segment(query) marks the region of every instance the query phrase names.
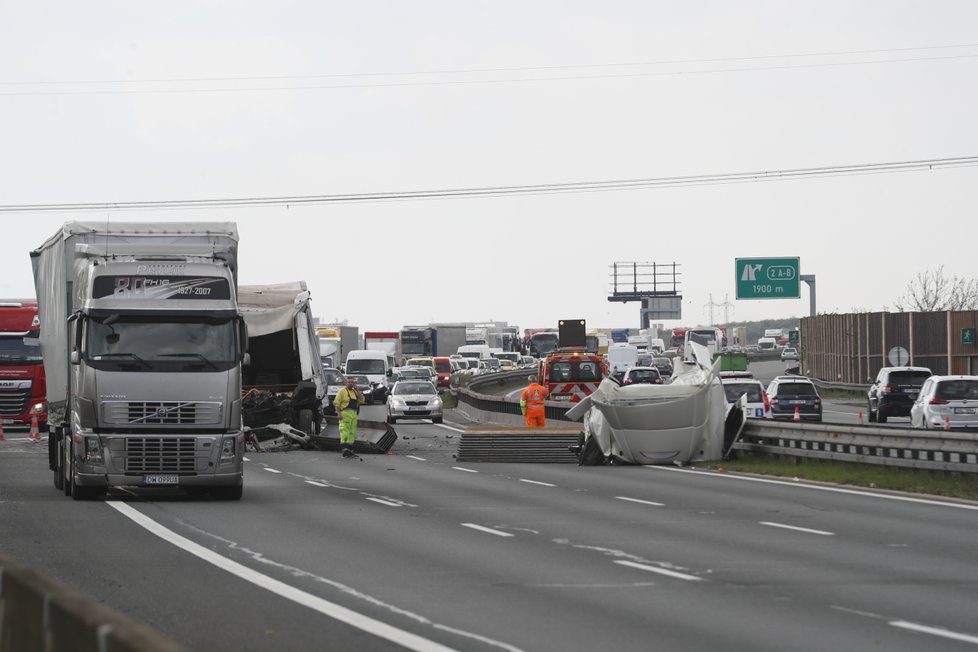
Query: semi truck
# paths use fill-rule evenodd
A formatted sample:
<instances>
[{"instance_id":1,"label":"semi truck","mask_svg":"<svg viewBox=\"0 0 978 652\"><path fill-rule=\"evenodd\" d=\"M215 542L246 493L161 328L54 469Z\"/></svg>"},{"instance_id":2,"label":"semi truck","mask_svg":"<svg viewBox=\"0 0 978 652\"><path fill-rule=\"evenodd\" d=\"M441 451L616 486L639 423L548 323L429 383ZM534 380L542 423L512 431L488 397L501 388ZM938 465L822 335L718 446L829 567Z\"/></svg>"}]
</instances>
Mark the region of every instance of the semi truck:
<instances>
[{"instance_id":1,"label":"semi truck","mask_svg":"<svg viewBox=\"0 0 978 652\"><path fill-rule=\"evenodd\" d=\"M241 410L241 367L247 360L247 329L237 307L237 228L234 223L186 222L101 223L68 222L30 254L38 303L41 349L46 373L50 433L48 451L55 487L76 500L92 499L117 486L184 488L192 492L208 491L231 501L242 498L244 438Z\"/></svg>"},{"instance_id":2,"label":"semi truck","mask_svg":"<svg viewBox=\"0 0 978 652\"><path fill-rule=\"evenodd\" d=\"M338 368L345 360L348 353L358 348L359 335L357 327L342 325L332 325L324 326L316 326L316 331L319 337L320 359L324 366Z\"/></svg>"},{"instance_id":3,"label":"semi truck","mask_svg":"<svg viewBox=\"0 0 978 652\"><path fill-rule=\"evenodd\" d=\"M399 332L376 332L364 332L364 350L381 351L387 355L388 363L388 367L395 367L402 363L402 355L400 337Z\"/></svg>"},{"instance_id":4,"label":"semi truck","mask_svg":"<svg viewBox=\"0 0 978 652\"><path fill-rule=\"evenodd\" d=\"M255 389L290 396L290 425L308 434L320 434L323 415L323 400L326 396L327 384L320 357L320 341L315 329L310 302L310 293L304 280L295 282L265 285L241 286L238 290L238 307L247 327L250 363L242 369L242 384L245 392ZM245 425L251 425L245 414Z\"/></svg>"},{"instance_id":5,"label":"semi truck","mask_svg":"<svg viewBox=\"0 0 978 652\"><path fill-rule=\"evenodd\" d=\"M37 302L32 300L0 300L0 421L7 430L29 429L32 422L36 420L39 432L47 429L46 384L40 345L40 325Z\"/></svg>"}]
</instances>

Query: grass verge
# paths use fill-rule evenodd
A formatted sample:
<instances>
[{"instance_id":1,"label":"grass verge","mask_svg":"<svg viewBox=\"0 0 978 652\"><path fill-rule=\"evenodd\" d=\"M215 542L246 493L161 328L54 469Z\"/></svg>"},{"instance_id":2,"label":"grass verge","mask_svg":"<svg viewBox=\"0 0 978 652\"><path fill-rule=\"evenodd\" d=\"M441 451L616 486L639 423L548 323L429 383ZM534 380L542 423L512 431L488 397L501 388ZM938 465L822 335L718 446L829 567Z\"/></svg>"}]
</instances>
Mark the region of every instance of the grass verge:
<instances>
[{"instance_id":1,"label":"grass verge","mask_svg":"<svg viewBox=\"0 0 978 652\"><path fill-rule=\"evenodd\" d=\"M776 456L744 453L737 452L737 459L722 462L696 463L696 467L808 480L878 489L882 489L974 500L978 500L978 474L956 473L938 471L899 469L874 465L843 462L827 460L823 461L794 458L782 459Z\"/></svg>"}]
</instances>

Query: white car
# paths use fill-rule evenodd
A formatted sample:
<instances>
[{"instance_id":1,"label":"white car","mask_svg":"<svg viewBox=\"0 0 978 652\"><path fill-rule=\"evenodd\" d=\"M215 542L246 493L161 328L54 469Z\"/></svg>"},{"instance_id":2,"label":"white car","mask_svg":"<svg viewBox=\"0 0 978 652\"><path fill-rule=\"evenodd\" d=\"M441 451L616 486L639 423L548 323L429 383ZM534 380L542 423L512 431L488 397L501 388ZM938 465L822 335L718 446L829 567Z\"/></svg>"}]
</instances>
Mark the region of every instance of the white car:
<instances>
[{"instance_id":1,"label":"white car","mask_svg":"<svg viewBox=\"0 0 978 652\"><path fill-rule=\"evenodd\" d=\"M395 383L387 399L388 412L387 421L391 423L396 423L398 419L432 419L433 423L442 423L443 417L443 408L442 401L433 383L421 380L402 380Z\"/></svg>"},{"instance_id":2,"label":"white car","mask_svg":"<svg viewBox=\"0 0 978 652\"><path fill-rule=\"evenodd\" d=\"M759 381L750 377L738 376L720 377L727 402L731 404L737 402L743 394L747 394L746 417L751 418L770 418L770 405L764 385Z\"/></svg>"},{"instance_id":3,"label":"white car","mask_svg":"<svg viewBox=\"0 0 978 652\"><path fill-rule=\"evenodd\" d=\"M333 404L336 395L340 389L346 385L346 379L344 375L335 369L324 369L324 374L327 385L327 394L323 401L323 409L324 413L334 415L335 411Z\"/></svg>"},{"instance_id":4,"label":"white car","mask_svg":"<svg viewBox=\"0 0 978 652\"><path fill-rule=\"evenodd\" d=\"M787 347L781 351L781 361L792 360L799 360L799 354L797 348Z\"/></svg>"},{"instance_id":5,"label":"white car","mask_svg":"<svg viewBox=\"0 0 978 652\"><path fill-rule=\"evenodd\" d=\"M936 429L978 427L978 376L961 376L931 376L924 383L917 398L911 408L910 414L911 428Z\"/></svg>"}]
</instances>

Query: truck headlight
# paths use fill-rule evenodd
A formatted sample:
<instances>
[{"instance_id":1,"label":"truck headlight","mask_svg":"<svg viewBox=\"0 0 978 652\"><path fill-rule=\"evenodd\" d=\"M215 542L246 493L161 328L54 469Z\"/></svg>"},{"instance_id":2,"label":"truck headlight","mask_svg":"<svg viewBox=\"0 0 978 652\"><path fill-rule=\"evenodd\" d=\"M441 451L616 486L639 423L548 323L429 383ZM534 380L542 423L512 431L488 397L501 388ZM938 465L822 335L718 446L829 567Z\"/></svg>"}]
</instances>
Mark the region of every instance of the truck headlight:
<instances>
[{"instance_id":1,"label":"truck headlight","mask_svg":"<svg viewBox=\"0 0 978 652\"><path fill-rule=\"evenodd\" d=\"M33 415L37 415L42 414L46 412L46 403L42 401L34 404L31 408L30 413Z\"/></svg>"},{"instance_id":2,"label":"truck headlight","mask_svg":"<svg viewBox=\"0 0 978 652\"><path fill-rule=\"evenodd\" d=\"M222 444L221 459L221 463L228 463L234 461L235 455L235 447L236 439L233 437L228 437L223 440Z\"/></svg>"},{"instance_id":3,"label":"truck headlight","mask_svg":"<svg viewBox=\"0 0 978 652\"><path fill-rule=\"evenodd\" d=\"M104 464L104 459L98 436L85 436L85 463L99 465Z\"/></svg>"}]
</instances>

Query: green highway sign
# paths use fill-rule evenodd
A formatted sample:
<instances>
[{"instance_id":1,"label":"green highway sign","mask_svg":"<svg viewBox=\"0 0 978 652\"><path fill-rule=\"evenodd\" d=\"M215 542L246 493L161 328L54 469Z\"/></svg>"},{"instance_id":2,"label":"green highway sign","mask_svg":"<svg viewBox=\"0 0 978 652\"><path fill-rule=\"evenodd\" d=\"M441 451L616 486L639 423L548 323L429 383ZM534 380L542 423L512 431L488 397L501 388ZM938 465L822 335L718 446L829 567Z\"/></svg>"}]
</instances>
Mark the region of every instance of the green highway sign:
<instances>
[{"instance_id":1,"label":"green highway sign","mask_svg":"<svg viewBox=\"0 0 978 652\"><path fill-rule=\"evenodd\" d=\"M799 330L795 329L789 331L789 343L793 345L798 345L800 341L799 334Z\"/></svg>"},{"instance_id":2,"label":"green highway sign","mask_svg":"<svg viewBox=\"0 0 978 652\"><path fill-rule=\"evenodd\" d=\"M966 345L975 346L976 329L974 328L961 328L961 344Z\"/></svg>"},{"instance_id":3,"label":"green highway sign","mask_svg":"<svg viewBox=\"0 0 978 652\"><path fill-rule=\"evenodd\" d=\"M739 258L735 259L736 281L736 299L781 299L800 298L800 257L791 258Z\"/></svg>"}]
</instances>

